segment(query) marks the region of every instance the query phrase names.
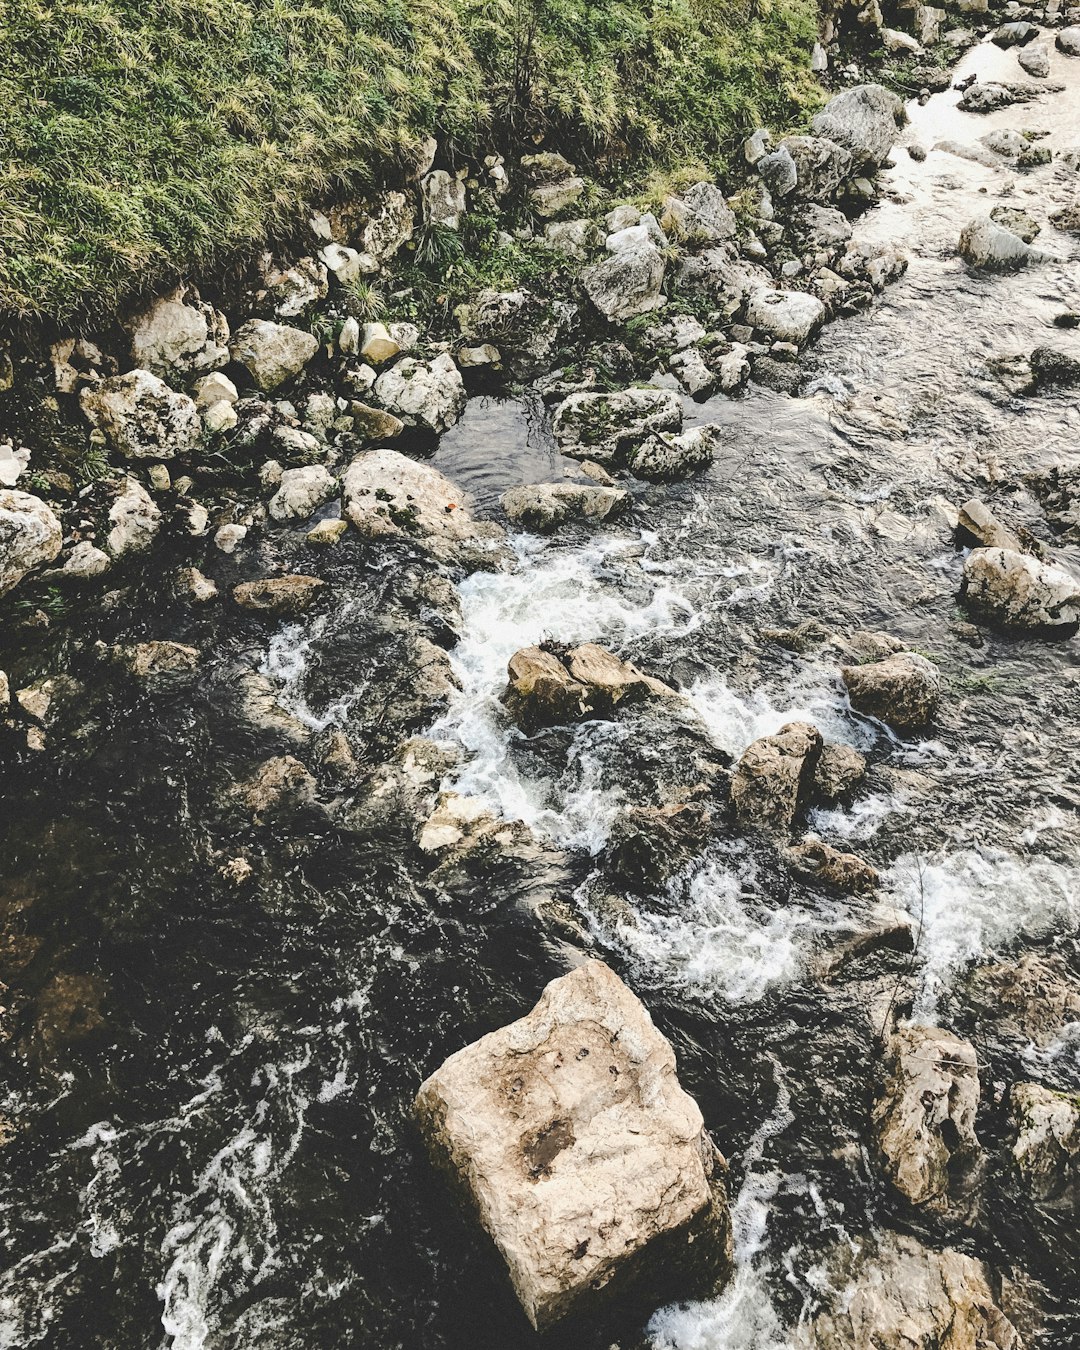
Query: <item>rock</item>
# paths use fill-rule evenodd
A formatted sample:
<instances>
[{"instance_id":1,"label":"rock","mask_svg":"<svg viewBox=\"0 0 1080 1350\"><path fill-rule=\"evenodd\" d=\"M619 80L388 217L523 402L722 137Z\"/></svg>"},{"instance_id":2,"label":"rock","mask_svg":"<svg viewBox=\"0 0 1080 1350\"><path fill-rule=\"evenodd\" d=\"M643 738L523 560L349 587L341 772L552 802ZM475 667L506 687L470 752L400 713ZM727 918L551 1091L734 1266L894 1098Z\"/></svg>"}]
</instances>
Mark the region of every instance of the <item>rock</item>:
<instances>
[{"instance_id":1,"label":"rock","mask_svg":"<svg viewBox=\"0 0 1080 1350\"><path fill-rule=\"evenodd\" d=\"M747 747L737 765L731 783L731 800L742 821L772 829L788 830L798 812L810 800L815 766L822 749L822 738L818 729L809 723L793 722L785 725L774 735L760 738Z\"/></svg>"},{"instance_id":2,"label":"rock","mask_svg":"<svg viewBox=\"0 0 1080 1350\"><path fill-rule=\"evenodd\" d=\"M711 816L706 807L699 802L679 802L659 807L643 806L627 808L618 814L612 824L605 854L605 864L612 877L622 885L647 892L662 884L701 852L711 828Z\"/></svg>"},{"instance_id":3,"label":"rock","mask_svg":"<svg viewBox=\"0 0 1080 1350\"><path fill-rule=\"evenodd\" d=\"M1034 1083L1014 1084L1009 1093L1009 1111L1016 1133L1012 1156L1026 1189L1037 1202L1050 1202L1074 1215L1080 1202L1080 1096L1050 1090Z\"/></svg>"},{"instance_id":4,"label":"rock","mask_svg":"<svg viewBox=\"0 0 1080 1350\"><path fill-rule=\"evenodd\" d=\"M465 406L467 396L461 376L452 358L444 353L427 363L408 356L379 376L374 390L381 403L409 426L422 427L439 435L456 422Z\"/></svg>"},{"instance_id":5,"label":"rock","mask_svg":"<svg viewBox=\"0 0 1080 1350\"><path fill-rule=\"evenodd\" d=\"M862 1239L846 1245L838 1254L832 1287L837 1291L828 1308L809 1322L802 1322L794 1338L795 1350L1024 1350L1019 1334L993 1298L990 1270L982 1263L956 1250L933 1251L907 1236L884 1233L872 1244Z\"/></svg>"},{"instance_id":6,"label":"rock","mask_svg":"<svg viewBox=\"0 0 1080 1350\"><path fill-rule=\"evenodd\" d=\"M232 359L243 366L259 389L265 392L271 391L299 374L318 351L318 339L312 334L300 329L266 320L254 319L244 324L233 336L230 348Z\"/></svg>"},{"instance_id":7,"label":"rock","mask_svg":"<svg viewBox=\"0 0 1080 1350\"><path fill-rule=\"evenodd\" d=\"M1071 388L1080 387L1080 360L1046 347L1038 347L1031 353L1030 362L1033 379L1037 387L1055 387Z\"/></svg>"},{"instance_id":8,"label":"rock","mask_svg":"<svg viewBox=\"0 0 1080 1350\"><path fill-rule=\"evenodd\" d=\"M173 641L158 640L114 648L112 653L115 660L137 679L159 683L187 673L195 669L199 661L199 653L196 648Z\"/></svg>"},{"instance_id":9,"label":"rock","mask_svg":"<svg viewBox=\"0 0 1080 1350\"><path fill-rule=\"evenodd\" d=\"M780 200L793 193L798 182L798 171L789 147L782 145L772 152L762 155L756 162L754 166L773 199Z\"/></svg>"},{"instance_id":10,"label":"rock","mask_svg":"<svg viewBox=\"0 0 1080 1350\"><path fill-rule=\"evenodd\" d=\"M697 245L721 243L736 236L737 222L734 213L728 206L721 189L713 183L699 182L688 189L679 197L670 196L665 199L660 225L670 237L685 244Z\"/></svg>"},{"instance_id":11,"label":"rock","mask_svg":"<svg viewBox=\"0 0 1080 1350\"><path fill-rule=\"evenodd\" d=\"M316 781L301 762L292 756L284 755L267 760L248 778L237 784L232 794L258 825L288 810L299 810L314 803L317 786Z\"/></svg>"},{"instance_id":12,"label":"rock","mask_svg":"<svg viewBox=\"0 0 1080 1350\"><path fill-rule=\"evenodd\" d=\"M669 242L653 213L647 213L642 215L637 223L615 232L609 233L605 240L605 247L608 252L614 254L624 251L634 251L650 244L662 249L669 247Z\"/></svg>"},{"instance_id":13,"label":"rock","mask_svg":"<svg viewBox=\"0 0 1080 1350\"><path fill-rule=\"evenodd\" d=\"M232 593L235 603L241 608L278 617L292 617L305 612L315 603L327 583L321 579L307 575L291 574L283 576L241 583L235 586Z\"/></svg>"},{"instance_id":14,"label":"rock","mask_svg":"<svg viewBox=\"0 0 1080 1350\"><path fill-rule=\"evenodd\" d=\"M108 512L109 531L106 538L106 548L113 558L121 558L133 553L143 552L150 546L160 529L161 513L151 497L136 479L127 476L121 491Z\"/></svg>"},{"instance_id":15,"label":"rock","mask_svg":"<svg viewBox=\"0 0 1080 1350\"><path fill-rule=\"evenodd\" d=\"M258 264L260 290L255 298L257 306L265 312L270 311L277 319L289 319L303 316L328 294L327 268L310 256L301 258L291 265L278 265L270 253L264 253Z\"/></svg>"},{"instance_id":16,"label":"rock","mask_svg":"<svg viewBox=\"0 0 1080 1350\"><path fill-rule=\"evenodd\" d=\"M22 447L13 447L11 442L0 442L0 487L14 487L18 480L27 469L29 464L30 454L29 450Z\"/></svg>"},{"instance_id":17,"label":"rock","mask_svg":"<svg viewBox=\"0 0 1080 1350\"><path fill-rule=\"evenodd\" d=\"M63 535L61 524L51 508L38 497L14 489L0 488L0 595L6 594L36 567L55 559L61 550Z\"/></svg>"},{"instance_id":18,"label":"rock","mask_svg":"<svg viewBox=\"0 0 1080 1350\"><path fill-rule=\"evenodd\" d=\"M601 235L596 223L588 218L583 219L548 223L544 228L544 243L553 251L578 261L585 261L602 243Z\"/></svg>"},{"instance_id":19,"label":"rock","mask_svg":"<svg viewBox=\"0 0 1080 1350\"><path fill-rule=\"evenodd\" d=\"M319 251L319 259L340 285L347 286L358 281L361 276L372 274L378 270L378 264L372 256L335 242L331 242Z\"/></svg>"},{"instance_id":20,"label":"rock","mask_svg":"<svg viewBox=\"0 0 1080 1350\"><path fill-rule=\"evenodd\" d=\"M82 541L74 546L63 562L61 572L64 577L74 580L88 580L107 572L112 564L108 554L88 541Z\"/></svg>"},{"instance_id":21,"label":"rock","mask_svg":"<svg viewBox=\"0 0 1080 1350\"><path fill-rule=\"evenodd\" d=\"M805 293L761 288L751 293L746 306L746 322L778 341L793 343L801 348L824 321L826 314L825 305L814 296Z\"/></svg>"},{"instance_id":22,"label":"rock","mask_svg":"<svg viewBox=\"0 0 1080 1350\"><path fill-rule=\"evenodd\" d=\"M421 201L425 225L457 230L466 207L466 184L443 170L434 170L421 180Z\"/></svg>"},{"instance_id":23,"label":"rock","mask_svg":"<svg viewBox=\"0 0 1080 1350\"><path fill-rule=\"evenodd\" d=\"M823 746L814 771L813 794L816 801L831 804L844 798L863 781L866 773L866 760L859 752L848 746L837 744L828 744Z\"/></svg>"},{"instance_id":24,"label":"rock","mask_svg":"<svg viewBox=\"0 0 1080 1350\"><path fill-rule=\"evenodd\" d=\"M215 532L214 539L215 546L221 551L229 555L233 554L246 537L248 532L248 527L238 523L225 523Z\"/></svg>"},{"instance_id":25,"label":"rock","mask_svg":"<svg viewBox=\"0 0 1080 1350\"><path fill-rule=\"evenodd\" d=\"M80 395L80 407L91 424L103 433L110 448L127 458L167 458L190 451L198 443L201 425L194 401L185 395L174 392L157 376L146 370L136 370L83 388Z\"/></svg>"},{"instance_id":26,"label":"rock","mask_svg":"<svg viewBox=\"0 0 1080 1350\"><path fill-rule=\"evenodd\" d=\"M1015 21L1002 24L991 36L991 41L1002 50L1024 45L1034 40L1040 31L1037 26L1026 21Z\"/></svg>"},{"instance_id":27,"label":"rock","mask_svg":"<svg viewBox=\"0 0 1080 1350\"><path fill-rule=\"evenodd\" d=\"M84 339L67 338L54 343L49 349L56 391L61 394L75 394L84 380L96 381L98 372L105 363L105 356L95 344Z\"/></svg>"},{"instance_id":28,"label":"rock","mask_svg":"<svg viewBox=\"0 0 1080 1350\"><path fill-rule=\"evenodd\" d=\"M529 200L535 215L541 219L548 220L575 204L580 199L585 188L584 178L573 176L556 182L540 184L530 189Z\"/></svg>"},{"instance_id":29,"label":"rock","mask_svg":"<svg viewBox=\"0 0 1080 1350\"><path fill-rule=\"evenodd\" d=\"M972 1044L940 1028L921 1026L900 1027L889 1040L889 1076L872 1109L873 1128L888 1181L913 1205L941 1213L950 1210L970 1181L981 1151L974 1127L980 1094L977 1057Z\"/></svg>"},{"instance_id":30,"label":"rock","mask_svg":"<svg viewBox=\"0 0 1080 1350\"><path fill-rule=\"evenodd\" d=\"M438 853L452 849L460 855L482 847L498 847L504 849L512 844L530 838L528 828L520 822L508 822L499 818L482 798L465 796L452 792L440 793L436 808L423 824L418 840L418 846L424 853Z\"/></svg>"},{"instance_id":31,"label":"rock","mask_svg":"<svg viewBox=\"0 0 1080 1350\"><path fill-rule=\"evenodd\" d=\"M452 1055L420 1088L413 1111L434 1161L456 1181L507 1264L513 1286L531 1324L542 1332L571 1316L590 1316L607 1303L621 1304L642 1284L652 1307L681 1284L685 1293L701 1280L731 1273L730 1221L722 1181L724 1164L704 1129L699 1109L677 1084L674 1055L638 1000L606 966L593 960L548 985L532 1013Z\"/></svg>"},{"instance_id":32,"label":"rock","mask_svg":"<svg viewBox=\"0 0 1080 1350\"><path fill-rule=\"evenodd\" d=\"M195 567L185 567L177 572L173 585L174 594L192 604L200 606L212 602L218 598L218 589L215 583Z\"/></svg>"},{"instance_id":33,"label":"rock","mask_svg":"<svg viewBox=\"0 0 1080 1350\"><path fill-rule=\"evenodd\" d=\"M223 366L228 362L229 326L224 316L199 300L197 293L182 285L156 300L130 322L132 357L135 365L159 376L187 377Z\"/></svg>"},{"instance_id":34,"label":"rock","mask_svg":"<svg viewBox=\"0 0 1080 1350\"><path fill-rule=\"evenodd\" d=\"M344 512L362 534L375 539L390 537L411 538L423 544L435 557L448 561L477 560L496 561L503 532L497 525L475 520L467 498L437 470L392 450L382 449L362 454L353 461L343 478Z\"/></svg>"},{"instance_id":35,"label":"rock","mask_svg":"<svg viewBox=\"0 0 1080 1350\"><path fill-rule=\"evenodd\" d=\"M238 415L234 407L225 401L221 401L212 405L202 413L202 421L205 431L211 435L220 435L236 426L238 422Z\"/></svg>"},{"instance_id":36,"label":"rock","mask_svg":"<svg viewBox=\"0 0 1080 1350\"><path fill-rule=\"evenodd\" d=\"M1023 1044L1030 1042L1042 1047L1056 1039L1068 1024L1080 1022L1080 987L1071 977L1060 956L1045 957L1028 952L1017 961L984 966L974 971L968 979L967 992L972 1008L983 1021L993 1021L995 1034L1010 1037Z\"/></svg>"},{"instance_id":37,"label":"rock","mask_svg":"<svg viewBox=\"0 0 1080 1350\"><path fill-rule=\"evenodd\" d=\"M483 367L498 367L503 359L499 348L490 343L485 343L476 346L459 348L456 353L456 360L459 367L463 369L473 369Z\"/></svg>"},{"instance_id":38,"label":"rock","mask_svg":"<svg viewBox=\"0 0 1080 1350\"><path fill-rule=\"evenodd\" d=\"M235 384L220 371L215 371L196 381L194 388L196 407L201 412L220 403L235 404L239 396Z\"/></svg>"},{"instance_id":39,"label":"rock","mask_svg":"<svg viewBox=\"0 0 1080 1350\"><path fill-rule=\"evenodd\" d=\"M702 401L712 393L718 381L718 375L706 362L701 351L693 347L683 351L678 351L671 356L668 363L671 372L675 374L688 393L698 401Z\"/></svg>"},{"instance_id":40,"label":"rock","mask_svg":"<svg viewBox=\"0 0 1080 1350\"><path fill-rule=\"evenodd\" d=\"M398 191L391 191L381 194L376 207L364 226L361 236L362 249L380 264L387 262L413 237L415 215L412 203L405 193Z\"/></svg>"},{"instance_id":41,"label":"rock","mask_svg":"<svg viewBox=\"0 0 1080 1350\"><path fill-rule=\"evenodd\" d=\"M401 419L390 413L359 401L355 401L350 404L350 414L353 418L354 430L358 435L367 440L378 441L390 440L400 436L404 429L404 424Z\"/></svg>"},{"instance_id":42,"label":"rock","mask_svg":"<svg viewBox=\"0 0 1080 1350\"><path fill-rule=\"evenodd\" d=\"M814 133L844 147L852 154L854 169L874 170L884 163L906 118L903 102L894 94L876 83L854 87L835 95L812 120L811 127Z\"/></svg>"},{"instance_id":43,"label":"rock","mask_svg":"<svg viewBox=\"0 0 1080 1350\"><path fill-rule=\"evenodd\" d=\"M787 152L795 168L796 181L790 193L792 200L821 203L829 201L835 196L842 182L851 175L853 160L850 151L830 139L818 136L789 136L782 141L777 153Z\"/></svg>"},{"instance_id":44,"label":"rock","mask_svg":"<svg viewBox=\"0 0 1080 1350\"><path fill-rule=\"evenodd\" d=\"M500 291L484 288L470 302L457 306L455 314L463 337L474 343L497 347L497 359L502 359L517 379L531 378L547 368L571 331L576 315L574 307L522 288L511 291Z\"/></svg>"},{"instance_id":45,"label":"rock","mask_svg":"<svg viewBox=\"0 0 1080 1350\"><path fill-rule=\"evenodd\" d=\"M733 343L731 351L722 357L718 364L718 381L720 390L726 394L734 393L748 381L750 373L749 353L747 347L739 343Z\"/></svg>"},{"instance_id":46,"label":"rock","mask_svg":"<svg viewBox=\"0 0 1080 1350\"><path fill-rule=\"evenodd\" d=\"M370 322L363 326L359 344L359 353L365 361L374 366L382 365L396 357L400 351L399 344L394 340L385 324L378 322Z\"/></svg>"},{"instance_id":47,"label":"rock","mask_svg":"<svg viewBox=\"0 0 1080 1350\"><path fill-rule=\"evenodd\" d=\"M895 29L882 27L879 34L882 46L889 54L922 55L922 47L916 38L911 35Z\"/></svg>"},{"instance_id":48,"label":"rock","mask_svg":"<svg viewBox=\"0 0 1080 1350\"><path fill-rule=\"evenodd\" d=\"M1030 244L1040 232L1040 226L1028 213L1017 209L998 205L991 210L990 217L998 224L1014 233L1026 243Z\"/></svg>"},{"instance_id":49,"label":"rock","mask_svg":"<svg viewBox=\"0 0 1080 1350\"><path fill-rule=\"evenodd\" d=\"M626 457L627 465L636 476L648 481L663 482L675 481L688 477L711 464L716 453L722 447L725 435L723 427L717 423L693 427L681 433L657 433L630 450Z\"/></svg>"},{"instance_id":50,"label":"rock","mask_svg":"<svg viewBox=\"0 0 1080 1350\"><path fill-rule=\"evenodd\" d=\"M348 521L340 518L333 518L320 520L306 535L306 542L316 546L324 547L336 544L348 530Z\"/></svg>"},{"instance_id":51,"label":"rock","mask_svg":"<svg viewBox=\"0 0 1080 1350\"><path fill-rule=\"evenodd\" d=\"M915 946L914 923L904 912L876 906L873 912L863 921L856 921L853 931L831 943L828 951L817 964L817 972L824 981L831 982L848 966L876 953L886 951L911 954ZM837 854L840 859L851 859L854 855ZM868 868L867 864L856 858L862 868ZM798 871L798 864L794 863L791 870Z\"/></svg>"},{"instance_id":52,"label":"rock","mask_svg":"<svg viewBox=\"0 0 1080 1350\"><path fill-rule=\"evenodd\" d=\"M936 667L926 657L910 652L901 652L881 660L858 666L842 668L841 672L852 707L859 712L883 722L901 732L916 731L925 728L932 720L940 697L941 677Z\"/></svg>"},{"instance_id":53,"label":"rock","mask_svg":"<svg viewBox=\"0 0 1080 1350\"><path fill-rule=\"evenodd\" d=\"M323 465L309 465L284 470L281 475L280 485L269 503L268 509L272 518L279 521L294 519L306 520L322 505L333 497L337 490L336 480Z\"/></svg>"},{"instance_id":54,"label":"rock","mask_svg":"<svg viewBox=\"0 0 1080 1350\"><path fill-rule=\"evenodd\" d=\"M1068 233L1080 234L1080 199L1054 211L1050 217L1051 223L1058 229ZM1078 326L1076 322L1071 322L1064 325L1070 327Z\"/></svg>"},{"instance_id":55,"label":"rock","mask_svg":"<svg viewBox=\"0 0 1080 1350\"><path fill-rule=\"evenodd\" d=\"M1022 551L1020 541L1014 533L1000 523L989 508L977 498L971 498L958 509L958 528L964 532L984 547L999 547L1018 552Z\"/></svg>"},{"instance_id":56,"label":"rock","mask_svg":"<svg viewBox=\"0 0 1080 1350\"><path fill-rule=\"evenodd\" d=\"M978 113L988 113L1021 102L1026 102L1043 93L1060 92L1063 86L1028 86L1003 82L992 81L985 83L976 82L967 88L957 106L962 111Z\"/></svg>"},{"instance_id":57,"label":"rock","mask_svg":"<svg viewBox=\"0 0 1080 1350\"><path fill-rule=\"evenodd\" d=\"M502 700L516 721L527 731L550 725L563 725L589 716L610 717L619 704L672 693L667 687L595 644L583 644L561 654L541 647L524 648L514 654L508 665L509 683Z\"/></svg>"},{"instance_id":58,"label":"rock","mask_svg":"<svg viewBox=\"0 0 1080 1350\"><path fill-rule=\"evenodd\" d=\"M880 879L875 869L856 855L842 852L812 836L807 836L803 841L786 849L784 855L792 869L798 876L822 883L846 894L868 894L877 888Z\"/></svg>"},{"instance_id":59,"label":"rock","mask_svg":"<svg viewBox=\"0 0 1080 1350\"><path fill-rule=\"evenodd\" d=\"M589 297L598 312L609 322L621 322L661 308L666 301L661 293L666 267L664 256L653 244L645 244L639 247L623 249L609 258L586 269L582 275L582 281Z\"/></svg>"},{"instance_id":60,"label":"rock","mask_svg":"<svg viewBox=\"0 0 1080 1350\"><path fill-rule=\"evenodd\" d=\"M627 491L611 487L571 484L537 484L510 489L501 499L503 509L510 520L538 533L551 533L569 521L602 521L619 512L630 501Z\"/></svg>"},{"instance_id":61,"label":"rock","mask_svg":"<svg viewBox=\"0 0 1080 1350\"><path fill-rule=\"evenodd\" d=\"M623 448L655 432L678 429L682 422L682 406L678 396L671 391L652 388L631 388L611 394L581 393L572 394L555 411L552 421L553 432L562 452L577 458L589 458L602 463L612 463Z\"/></svg>"},{"instance_id":62,"label":"rock","mask_svg":"<svg viewBox=\"0 0 1080 1350\"><path fill-rule=\"evenodd\" d=\"M1068 56L1080 56L1080 26L1072 26L1061 29L1057 34L1055 40L1055 45L1059 51Z\"/></svg>"},{"instance_id":63,"label":"rock","mask_svg":"<svg viewBox=\"0 0 1080 1350\"><path fill-rule=\"evenodd\" d=\"M1061 568L1006 548L995 547L973 549L964 563L963 593L969 604L1003 626L1026 629L1072 627L1080 623L1080 582L1070 573Z\"/></svg>"},{"instance_id":64,"label":"rock","mask_svg":"<svg viewBox=\"0 0 1080 1350\"><path fill-rule=\"evenodd\" d=\"M1025 72L1035 78L1047 78L1050 72L1050 56L1048 47L1043 43L1035 43L1018 53L1018 62Z\"/></svg>"}]
</instances>

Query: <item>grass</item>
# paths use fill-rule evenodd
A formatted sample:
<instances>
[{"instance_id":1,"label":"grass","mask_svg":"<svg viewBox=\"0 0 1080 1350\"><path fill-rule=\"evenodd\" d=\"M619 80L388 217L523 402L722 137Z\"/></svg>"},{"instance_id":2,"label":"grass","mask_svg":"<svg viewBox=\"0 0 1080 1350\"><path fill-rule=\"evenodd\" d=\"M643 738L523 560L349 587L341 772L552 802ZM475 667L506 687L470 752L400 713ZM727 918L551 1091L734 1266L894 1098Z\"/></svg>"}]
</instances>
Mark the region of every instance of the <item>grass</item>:
<instances>
[{"instance_id":1,"label":"grass","mask_svg":"<svg viewBox=\"0 0 1080 1350\"><path fill-rule=\"evenodd\" d=\"M111 311L127 296L183 273L195 274L293 230L309 201L369 190L407 167L421 138L433 132L452 161L494 148L507 153L542 142L556 146L600 174L629 178L642 167L693 161L718 168L752 123L789 121L813 94L807 61L816 21L811 0L273 0L0 0L0 321L7 327L44 319L71 326Z\"/></svg>"}]
</instances>

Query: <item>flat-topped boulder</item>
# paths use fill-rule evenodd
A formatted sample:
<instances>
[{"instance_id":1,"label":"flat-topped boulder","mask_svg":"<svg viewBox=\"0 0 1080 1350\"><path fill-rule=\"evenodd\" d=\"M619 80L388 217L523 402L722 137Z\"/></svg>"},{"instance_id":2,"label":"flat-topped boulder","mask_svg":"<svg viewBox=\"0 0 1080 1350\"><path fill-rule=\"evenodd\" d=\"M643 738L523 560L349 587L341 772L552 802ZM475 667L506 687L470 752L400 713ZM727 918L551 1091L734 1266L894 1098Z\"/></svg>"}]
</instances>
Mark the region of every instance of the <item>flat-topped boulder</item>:
<instances>
[{"instance_id":1,"label":"flat-topped boulder","mask_svg":"<svg viewBox=\"0 0 1080 1350\"><path fill-rule=\"evenodd\" d=\"M789 829L796 814L808 801L812 790L816 766L823 747L822 735L814 725L803 722L790 722L773 735L760 738L747 747L736 768L731 785L731 798L739 817L745 822L780 830Z\"/></svg>"},{"instance_id":2,"label":"flat-topped boulder","mask_svg":"<svg viewBox=\"0 0 1080 1350\"><path fill-rule=\"evenodd\" d=\"M502 495L501 504L509 519L527 529L539 533L552 533L564 524L572 522L599 523L618 513L628 503L629 495L624 489L600 485L547 483L514 487Z\"/></svg>"},{"instance_id":3,"label":"flat-topped boulder","mask_svg":"<svg viewBox=\"0 0 1080 1350\"><path fill-rule=\"evenodd\" d=\"M304 612L313 605L326 584L323 579L301 574L289 574L284 576L254 580L238 584L233 589L233 599L240 608L277 617L292 617Z\"/></svg>"},{"instance_id":4,"label":"flat-topped boulder","mask_svg":"<svg viewBox=\"0 0 1080 1350\"><path fill-rule=\"evenodd\" d=\"M414 539L435 556L446 561L472 561L480 554L495 557L505 532L493 523L476 521L467 498L438 470L391 449L378 449L355 458L343 478L343 511L362 534L374 539L395 538Z\"/></svg>"},{"instance_id":5,"label":"flat-topped boulder","mask_svg":"<svg viewBox=\"0 0 1080 1350\"><path fill-rule=\"evenodd\" d=\"M915 731L923 729L932 721L940 697L941 677L937 667L925 657L913 652L902 651L881 659L857 666L844 666L841 671L851 704L856 711L875 718L900 731Z\"/></svg>"},{"instance_id":6,"label":"flat-topped boulder","mask_svg":"<svg viewBox=\"0 0 1080 1350\"><path fill-rule=\"evenodd\" d=\"M966 600L975 609L1003 626L1023 629L1044 628L1070 628L1080 623L1080 580L1064 569L1006 547L985 547L972 550L965 561L963 588Z\"/></svg>"},{"instance_id":7,"label":"flat-topped boulder","mask_svg":"<svg viewBox=\"0 0 1080 1350\"><path fill-rule=\"evenodd\" d=\"M548 985L533 1012L450 1056L419 1090L413 1109L433 1160L456 1184L504 1260L527 1319L542 1331L572 1316L592 1316L638 1292L654 1303L703 1286L730 1271L732 1249L723 1160L706 1132L700 1110L678 1083L674 1053L637 998L605 964L593 960Z\"/></svg>"},{"instance_id":8,"label":"flat-topped boulder","mask_svg":"<svg viewBox=\"0 0 1080 1350\"><path fill-rule=\"evenodd\" d=\"M560 448L565 454L606 464L614 462L624 448L640 442L653 433L678 430L682 424L683 414L681 401L673 391L654 387L635 387L611 393L574 393L561 403L553 415L552 428Z\"/></svg>"}]
</instances>

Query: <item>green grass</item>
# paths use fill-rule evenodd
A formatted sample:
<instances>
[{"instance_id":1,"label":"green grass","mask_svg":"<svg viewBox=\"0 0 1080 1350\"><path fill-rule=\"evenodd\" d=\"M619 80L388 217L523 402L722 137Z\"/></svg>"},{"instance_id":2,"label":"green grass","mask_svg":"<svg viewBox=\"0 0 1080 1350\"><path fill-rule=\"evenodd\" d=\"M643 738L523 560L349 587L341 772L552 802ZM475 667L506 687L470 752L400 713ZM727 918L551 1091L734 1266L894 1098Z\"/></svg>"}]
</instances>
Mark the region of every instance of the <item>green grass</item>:
<instances>
[{"instance_id":1,"label":"green grass","mask_svg":"<svg viewBox=\"0 0 1080 1350\"><path fill-rule=\"evenodd\" d=\"M420 138L433 131L453 156L534 145L539 136L603 175L629 180L639 168L693 159L718 168L751 123L788 121L813 96L807 61L816 21L813 0L763 0L716 4L702 0L197 0L0 0L0 318L7 326L42 318L71 325L111 310L126 296L181 273L198 272L292 230L310 200L371 188L407 164Z\"/></svg>"}]
</instances>

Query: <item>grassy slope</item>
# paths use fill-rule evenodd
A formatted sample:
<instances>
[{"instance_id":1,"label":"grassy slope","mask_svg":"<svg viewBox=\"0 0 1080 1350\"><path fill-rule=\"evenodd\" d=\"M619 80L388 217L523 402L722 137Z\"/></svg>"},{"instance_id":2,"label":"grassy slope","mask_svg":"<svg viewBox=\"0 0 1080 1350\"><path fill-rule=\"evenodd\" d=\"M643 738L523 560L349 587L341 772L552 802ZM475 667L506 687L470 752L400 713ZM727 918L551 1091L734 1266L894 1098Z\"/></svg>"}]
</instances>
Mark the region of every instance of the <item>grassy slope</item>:
<instances>
[{"instance_id":1,"label":"grassy slope","mask_svg":"<svg viewBox=\"0 0 1080 1350\"><path fill-rule=\"evenodd\" d=\"M806 66L814 25L814 0L744 0L745 7L704 0L145 0L0 0L0 317L76 322L175 270L196 270L290 228L306 200L327 192L364 187L408 157L418 138L432 130L457 154L508 144L512 136L547 134L549 143L584 160L614 158L621 166L688 157L718 166L738 132L754 121L789 119L809 87Z\"/></svg>"}]
</instances>

